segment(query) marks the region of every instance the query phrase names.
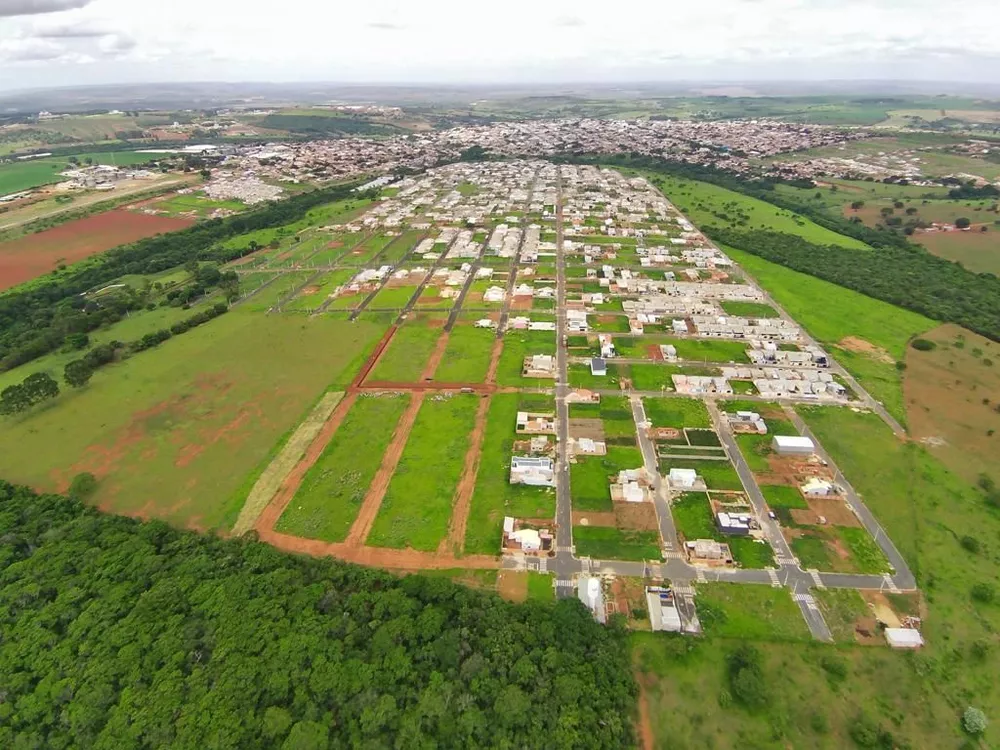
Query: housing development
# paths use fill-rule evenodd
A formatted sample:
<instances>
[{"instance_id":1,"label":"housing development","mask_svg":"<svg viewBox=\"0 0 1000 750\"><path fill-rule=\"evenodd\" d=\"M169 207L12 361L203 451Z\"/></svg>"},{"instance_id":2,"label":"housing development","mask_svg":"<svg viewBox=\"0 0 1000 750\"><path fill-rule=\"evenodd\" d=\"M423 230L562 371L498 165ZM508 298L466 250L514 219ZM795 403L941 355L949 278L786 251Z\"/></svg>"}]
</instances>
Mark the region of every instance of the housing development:
<instances>
[{"instance_id":1,"label":"housing development","mask_svg":"<svg viewBox=\"0 0 1000 750\"><path fill-rule=\"evenodd\" d=\"M290 249L262 250L235 263L243 299L269 316L344 314L350 321L381 317L392 324L343 393L321 403L299 461L280 455L251 490L233 532L254 531L276 547L396 568L491 568L547 574L558 597L580 597L601 623L616 612L646 609L652 628L699 634L697 585L711 581L787 588L816 640L832 640L814 593L828 588L897 593L914 591L916 581L891 540L796 410L820 404L874 411L900 432L895 420L745 273L642 176L596 167L513 161L443 166L390 184L384 198L348 221L303 229ZM920 644L919 621L904 615L884 632L892 646ZM631 603L622 580L644 582ZM345 505L344 484L352 484L357 499ZM353 448L339 437L350 424ZM802 559L831 561L820 568Z\"/></svg>"}]
</instances>

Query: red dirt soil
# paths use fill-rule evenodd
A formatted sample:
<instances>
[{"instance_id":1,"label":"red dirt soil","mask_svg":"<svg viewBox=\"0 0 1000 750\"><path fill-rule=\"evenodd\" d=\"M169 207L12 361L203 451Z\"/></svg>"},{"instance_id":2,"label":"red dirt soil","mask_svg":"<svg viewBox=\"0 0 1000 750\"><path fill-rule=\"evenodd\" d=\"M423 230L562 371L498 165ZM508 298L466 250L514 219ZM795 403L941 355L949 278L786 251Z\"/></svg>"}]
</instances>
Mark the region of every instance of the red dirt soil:
<instances>
[{"instance_id":1,"label":"red dirt soil","mask_svg":"<svg viewBox=\"0 0 1000 750\"><path fill-rule=\"evenodd\" d=\"M422 375L423 380L431 380L443 359L450 335L447 331L439 336L434 349L426 365Z\"/></svg>"},{"instance_id":2,"label":"red dirt soil","mask_svg":"<svg viewBox=\"0 0 1000 750\"><path fill-rule=\"evenodd\" d=\"M46 274L55 269L60 262L70 264L118 246L158 234L174 231L191 226L194 222L188 219L149 215L121 210L114 210L70 222L48 230L0 244L0 291Z\"/></svg>"}]
</instances>

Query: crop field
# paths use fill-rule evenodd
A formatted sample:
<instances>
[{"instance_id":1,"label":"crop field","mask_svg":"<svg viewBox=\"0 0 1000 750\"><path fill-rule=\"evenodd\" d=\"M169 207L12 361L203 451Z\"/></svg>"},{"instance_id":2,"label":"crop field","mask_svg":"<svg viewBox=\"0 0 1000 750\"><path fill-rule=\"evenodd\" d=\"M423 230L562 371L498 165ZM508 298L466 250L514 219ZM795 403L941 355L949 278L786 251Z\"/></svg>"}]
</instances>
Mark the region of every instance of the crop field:
<instances>
[{"instance_id":1,"label":"crop field","mask_svg":"<svg viewBox=\"0 0 1000 750\"><path fill-rule=\"evenodd\" d=\"M443 358L434 375L434 380L449 383L480 383L485 382L496 338L493 330L476 328L470 325L456 325L449 334Z\"/></svg>"},{"instance_id":2,"label":"crop field","mask_svg":"<svg viewBox=\"0 0 1000 750\"><path fill-rule=\"evenodd\" d=\"M60 265L68 265L109 249L147 237L189 227L193 222L187 219L144 215L122 210L113 210L74 221L34 234L0 244L0 291L53 271Z\"/></svg>"},{"instance_id":3,"label":"crop field","mask_svg":"<svg viewBox=\"0 0 1000 750\"><path fill-rule=\"evenodd\" d=\"M442 334L439 328L416 321L412 321L399 328L394 335L389 345L370 374L369 380L374 381L399 382L416 382L422 379L424 370Z\"/></svg>"},{"instance_id":4,"label":"crop field","mask_svg":"<svg viewBox=\"0 0 1000 750\"><path fill-rule=\"evenodd\" d=\"M367 541L370 545L398 548L409 547L426 551L435 551L446 535L455 492L466 454L478 404L478 397L459 395L448 397L435 396L426 398L420 409Z\"/></svg>"},{"instance_id":5,"label":"crop field","mask_svg":"<svg viewBox=\"0 0 1000 750\"><path fill-rule=\"evenodd\" d=\"M124 362L98 371L85 389L64 392L45 408L8 421L0 433L0 451L6 458L9 479L49 490L64 490L74 475L88 470L100 480L94 502L106 510L134 515L159 517L183 525L205 528L229 528L247 495L239 492L244 480L266 458L281 435L292 429L326 389L344 386L383 330L375 325L316 319L307 323L295 317L249 315L237 310ZM337 348L328 346L330 339L339 341ZM49 449L58 442L58 453Z\"/></svg>"},{"instance_id":6,"label":"crop field","mask_svg":"<svg viewBox=\"0 0 1000 750\"><path fill-rule=\"evenodd\" d=\"M507 515L522 518L552 518L555 514L555 491L550 489L509 484L510 460L515 438L516 417L519 410L554 411L555 406L552 398L547 396L512 393L493 394L488 415L482 455L466 531L465 554L498 554L501 545L503 517Z\"/></svg>"},{"instance_id":7,"label":"crop field","mask_svg":"<svg viewBox=\"0 0 1000 750\"><path fill-rule=\"evenodd\" d=\"M949 323L921 336L935 345L931 351L920 351L910 346L907 351L904 384L908 420L914 439L928 441L928 449L951 469L970 482L975 482L980 474L996 474L996 459L1000 446L1000 414L997 410L1000 401L1000 345Z\"/></svg>"},{"instance_id":8,"label":"crop field","mask_svg":"<svg viewBox=\"0 0 1000 750\"><path fill-rule=\"evenodd\" d=\"M739 263L818 341L830 347L832 355L877 399L881 400L893 416L902 421L906 419L899 371L895 362L902 361L908 340L934 327L935 322L925 317L816 278L793 271L732 248L726 248L726 252Z\"/></svg>"},{"instance_id":9,"label":"crop field","mask_svg":"<svg viewBox=\"0 0 1000 750\"><path fill-rule=\"evenodd\" d=\"M306 475L301 486L275 527L280 532L332 542L343 541L357 515L368 488L378 469L397 424L410 399L406 394L383 394L358 398L317 462Z\"/></svg>"}]
</instances>

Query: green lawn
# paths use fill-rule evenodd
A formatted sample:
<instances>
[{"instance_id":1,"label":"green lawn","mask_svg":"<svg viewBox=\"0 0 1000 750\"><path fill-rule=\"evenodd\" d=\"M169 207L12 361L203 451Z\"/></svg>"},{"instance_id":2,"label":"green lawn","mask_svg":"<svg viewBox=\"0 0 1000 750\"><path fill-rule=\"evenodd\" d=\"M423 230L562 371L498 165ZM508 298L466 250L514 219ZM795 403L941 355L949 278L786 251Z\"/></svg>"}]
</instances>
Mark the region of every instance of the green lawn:
<instances>
[{"instance_id":1,"label":"green lawn","mask_svg":"<svg viewBox=\"0 0 1000 750\"><path fill-rule=\"evenodd\" d=\"M676 339L665 339L656 343L672 344L676 347L678 358L682 360L725 363L749 363L749 358L746 353L747 344L743 342L716 340Z\"/></svg>"},{"instance_id":2,"label":"green lawn","mask_svg":"<svg viewBox=\"0 0 1000 750\"><path fill-rule=\"evenodd\" d=\"M724 583L704 583L697 585L696 603L703 630L707 636L761 640L809 640L810 636L804 620L788 589L767 586Z\"/></svg>"},{"instance_id":3,"label":"green lawn","mask_svg":"<svg viewBox=\"0 0 1000 750\"><path fill-rule=\"evenodd\" d=\"M466 529L465 552L469 554L499 554L501 540L503 517L507 515L524 518L547 518L555 515L555 491L550 489L509 484L510 457L515 436L516 413L520 410L554 411L554 402L551 397L512 393L499 393L492 396L484 439L481 459Z\"/></svg>"},{"instance_id":4,"label":"green lawn","mask_svg":"<svg viewBox=\"0 0 1000 750\"><path fill-rule=\"evenodd\" d=\"M609 487L612 477L616 477L620 470L640 468L644 465L641 451L636 447L628 447L608 445L607 456L578 458L577 463L570 466L570 481L573 508L577 510L598 511L609 511L613 509Z\"/></svg>"},{"instance_id":5,"label":"green lawn","mask_svg":"<svg viewBox=\"0 0 1000 750\"><path fill-rule=\"evenodd\" d=\"M458 395L449 398L427 397L421 407L399 463L387 490L367 541L370 545L400 548L408 546L419 550L434 551L446 535L456 488L469 446L469 436L473 428L479 399L475 396Z\"/></svg>"},{"instance_id":6,"label":"green lawn","mask_svg":"<svg viewBox=\"0 0 1000 750\"><path fill-rule=\"evenodd\" d=\"M686 468L696 470L699 475L704 478L706 485L709 489L742 491L744 488L735 469L728 460L699 460L672 458L660 458L661 470L665 475L671 468Z\"/></svg>"},{"instance_id":7,"label":"green lawn","mask_svg":"<svg viewBox=\"0 0 1000 750\"><path fill-rule=\"evenodd\" d=\"M710 415L703 401L691 398L643 398L643 405L647 419L654 427L693 428L708 428L712 426Z\"/></svg>"},{"instance_id":8,"label":"green lawn","mask_svg":"<svg viewBox=\"0 0 1000 750\"><path fill-rule=\"evenodd\" d=\"M410 400L408 395L389 395L361 397L353 406L320 457L306 475L298 491L276 525L276 531L338 543L346 538L393 434L397 423Z\"/></svg>"},{"instance_id":9,"label":"green lawn","mask_svg":"<svg viewBox=\"0 0 1000 750\"><path fill-rule=\"evenodd\" d=\"M830 353L877 399L881 400L897 420L906 423L900 373L894 363L902 360L907 343L913 337L934 327L934 321L920 315L871 298L828 282L780 266L732 248L725 248L726 252L739 263L814 337L829 348ZM847 337L858 338L884 351L883 355L852 352L840 345Z\"/></svg>"},{"instance_id":10,"label":"green lawn","mask_svg":"<svg viewBox=\"0 0 1000 750\"><path fill-rule=\"evenodd\" d=\"M781 508L796 509L808 509L808 504L797 487L778 485L760 485L760 489L768 504L773 509Z\"/></svg>"},{"instance_id":11,"label":"green lawn","mask_svg":"<svg viewBox=\"0 0 1000 750\"><path fill-rule=\"evenodd\" d=\"M555 601L555 592L552 575L530 572L527 573L528 579L528 599L546 602Z\"/></svg>"},{"instance_id":12,"label":"green lawn","mask_svg":"<svg viewBox=\"0 0 1000 750\"><path fill-rule=\"evenodd\" d=\"M575 526L573 530L573 539L577 555L600 560L610 559L625 560L652 560L657 561L661 560L660 538L658 532L650 531L623 530L609 527Z\"/></svg>"},{"instance_id":13,"label":"green lawn","mask_svg":"<svg viewBox=\"0 0 1000 750\"><path fill-rule=\"evenodd\" d=\"M421 379L426 365L442 333L440 328L423 325L418 322L411 322L398 329L370 375L368 379L372 381L407 382L417 382Z\"/></svg>"},{"instance_id":14,"label":"green lawn","mask_svg":"<svg viewBox=\"0 0 1000 750\"><path fill-rule=\"evenodd\" d=\"M555 335L550 332L534 332L512 331L504 335L504 343L497 374L497 382L502 386L520 386L542 388L552 388L554 380L550 379L524 378L521 375L524 359L529 356L545 354L554 355L556 351Z\"/></svg>"},{"instance_id":15,"label":"green lawn","mask_svg":"<svg viewBox=\"0 0 1000 750\"><path fill-rule=\"evenodd\" d=\"M725 300L720 303L724 311L728 314L733 316L751 318L775 318L779 317L779 312L769 305L764 303L736 301L734 300Z\"/></svg>"},{"instance_id":16,"label":"green lawn","mask_svg":"<svg viewBox=\"0 0 1000 750\"><path fill-rule=\"evenodd\" d=\"M58 174L69 168L76 168L67 163L70 155L41 158L0 165L0 196L64 180ZM159 159L163 155L151 154L138 154L132 150L121 152L91 153L80 153L76 155L82 165L86 158L92 159L94 164L114 164L120 166L128 166L145 163Z\"/></svg>"},{"instance_id":17,"label":"green lawn","mask_svg":"<svg viewBox=\"0 0 1000 750\"><path fill-rule=\"evenodd\" d=\"M485 382L493 348L496 342L495 334L492 330L476 328L468 325L456 325L450 332L443 359L434 376L435 381L455 383L480 383Z\"/></svg>"},{"instance_id":18,"label":"green lawn","mask_svg":"<svg viewBox=\"0 0 1000 750\"><path fill-rule=\"evenodd\" d=\"M414 285L396 286L385 286L376 294L369 306L372 309L389 309L400 310L405 307L416 292L419 285L415 283Z\"/></svg>"},{"instance_id":19,"label":"green lawn","mask_svg":"<svg viewBox=\"0 0 1000 750\"><path fill-rule=\"evenodd\" d=\"M103 367L82 390L64 389L58 398L20 417L5 420L0 436L6 479L42 489L64 490L75 473L89 470L101 480L93 501L111 511L161 517L174 523L212 529L230 528L246 498L245 479L268 461L273 449L303 418L327 389L342 390L385 330L383 326L326 319L303 320L297 316L259 316L239 308L119 364Z\"/></svg>"},{"instance_id":20,"label":"green lawn","mask_svg":"<svg viewBox=\"0 0 1000 750\"><path fill-rule=\"evenodd\" d=\"M734 559L743 569L763 569L774 565L774 554L769 544L756 542L753 538L724 535L717 528L706 493L690 492L682 495L671 507L671 513L674 519L679 533L688 541L699 539L714 539L728 544Z\"/></svg>"}]
</instances>

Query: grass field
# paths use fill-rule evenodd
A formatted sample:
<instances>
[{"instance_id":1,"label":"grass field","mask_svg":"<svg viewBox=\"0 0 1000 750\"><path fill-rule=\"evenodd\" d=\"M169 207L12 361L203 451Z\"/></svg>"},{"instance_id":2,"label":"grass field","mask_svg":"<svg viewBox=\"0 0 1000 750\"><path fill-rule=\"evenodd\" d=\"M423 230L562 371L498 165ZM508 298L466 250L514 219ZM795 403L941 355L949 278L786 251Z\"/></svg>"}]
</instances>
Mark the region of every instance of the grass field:
<instances>
[{"instance_id":1,"label":"grass field","mask_svg":"<svg viewBox=\"0 0 1000 750\"><path fill-rule=\"evenodd\" d=\"M58 175L69 168L76 168L68 163L69 155L57 157L49 157L0 165L0 196L64 180ZM132 150L122 152L90 153L75 154L82 165L86 158L91 158L94 164L113 164L119 166L130 166L159 160L160 154L139 154Z\"/></svg>"},{"instance_id":2,"label":"grass field","mask_svg":"<svg viewBox=\"0 0 1000 750\"><path fill-rule=\"evenodd\" d=\"M824 228L805 218L766 202L707 183L650 174L650 178L684 214L702 229L713 226L729 226L750 229L764 227L772 231L793 234L820 245L837 245L853 249L870 250L869 246L855 239Z\"/></svg>"},{"instance_id":3,"label":"grass field","mask_svg":"<svg viewBox=\"0 0 1000 750\"><path fill-rule=\"evenodd\" d=\"M321 275L289 302L284 305L283 309L287 311L299 310L304 311L312 311L323 305L336 290L351 280L354 274L351 269L338 269Z\"/></svg>"},{"instance_id":4,"label":"grass field","mask_svg":"<svg viewBox=\"0 0 1000 750\"><path fill-rule=\"evenodd\" d=\"M236 310L120 364L101 368L83 390L63 392L57 399L21 417L7 420L0 432L0 451L6 457L8 479L44 489L64 489L75 474L88 470L101 480L93 502L108 511L164 518L177 524L208 528L230 527L247 495L240 490L245 478L265 460L280 437L299 423L305 413L327 388L342 390L384 329L380 326L329 320L304 321L296 317L251 315Z\"/></svg>"},{"instance_id":5,"label":"grass field","mask_svg":"<svg viewBox=\"0 0 1000 750\"><path fill-rule=\"evenodd\" d=\"M920 315L810 276L796 272L732 248L725 248L726 252L772 294L776 301L815 338L830 349L830 353L877 399L900 421L906 420L900 376L895 364L903 359L907 343L913 337L934 327L934 321Z\"/></svg>"},{"instance_id":6,"label":"grass field","mask_svg":"<svg viewBox=\"0 0 1000 750\"><path fill-rule=\"evenodd\" d=\"M1000 276L1000 228L992 224L985 233L980 231L937 233L933 234L919 233L911 238L935 255L959 263L970 271L977 273L990 273Z\"/></svg>"},{"instance_id":7,"label":"grass field","mask_svg":"<svg viewBox=\"0 0 1000 750\"><path fill-rule=\"evenodd\" d=\"M205 218L217 210L224 210L238 212L246 210L247 205L240 200L214 200L206 197L201 193L179 195L175 194L150 206L154 210L164 212L172 216L179 216L193 218Z\"/></svg>"},{"instance_id":8,"label":"grass field","mask_svg":"<svg viewBox=\"0 0 1000 750\"><path fill-rule=\"evenodd\" d=\"M396 331L389 345L370 374L369 381L415 382L420 380L425 367L442 333L440 328L428 326L416 321L404 325Z\"/></svg>"},{"instance_id":9,"label":"grass field","mask_svg":"<svg viewBox=\"0 0 1000 750\"><path fill-rule=\"evenodd\" d=\"M359 398L350 410L321 456L305 476L297 492L275 527L277 531L332 542L342 542L347 535L394 432L397 423L410 400L408 395L386 394Z\"/></svg>"},{"instance_id":10,"label":"grass field","mask_svg":"<svg viewBox=\"0 0 1000 750\"><path fill-rule=\"evenodd\" d=\"M408 547L428 551L434 551L446 535L455 491L463 467L478 404L478 397L465 395L448 397L428 396L421 406L399 463L387 490L367 541L371 545L399 548Z\"/></svg>"},{"instance_id":11,"label":"grass field","mask_svg":"<svg viewBox=\"0 0 1000 750\"><path fill-rule=\"evenodd\" d=\"M497 340L492 330L476 328L470 325L456 325L450 332L443 359L435 374L434 379L441 382L466 383L480 383L485 382L493 348Z\"/></svg>"},{"instance_id":12,"label":"grass field","mask_svg":"<svg viewBox=\"0 0 1000 750\"><path fill-rule=\"evenodd\" d=\"M504 335L504 343L497 371L497 383L503 386L552 387L553 380L547 379L525 378L521 376L524 359L529 356L545 354L554 355L556 351L556 340L551 332L534 332L512 331Z\"/></svg>"},{"instance_id":13,"label":"grass field","mask_svg":"<svg viewBox=\"0 0 1000 750\"><path fill-rule=\"evenodd\" d=\"M937 438L928 448L951 469L971 483L983 472L996 474L996 460L1000 450L1000 413L996 410L1000 402L1000 344L948 323L922 336L937 346L931 351L919 351L910 346L906 354L907 369L904 378L908 422L915 439Z\"/></svg>"},{"instance_id":14,"label":"grass field","mask_svg":"<svg viewBox=\"0 0 1000 750\"><path fill-rule=\"evenodd\" d=\"M745 585L725 583L706 583L697 585L697 603L701 622L706 635L733 638L761 640L807 640L811 637L800 612L787 589L764 586Z\"/></svg>"},{"instance_id":15,"label":"grass field","mask_svg":"<svg viewBox=\"0 0 1000 750\"><path fill-rule=\"evenodd\" d=\"M611 511L613 507L609 488L612 478L617 478L618 471L643 467L642 454L638 448L609 445L606 456L578 458L577 463L570 465L570 483L573 509L591 511Z\"/></svg>"},{"instance_id":16,"label":"grass field","mask_svg":"<svg viewBox=\"0 0 1000 750\"><path fill-rule=\"evenodd\" d=\"M620 560L652 560L657 561L661 560L660 538L658 532L648 531L623 530L609 527L575 526L573 530L573 540L577 556L586 556L599 560L611 559Z\"/></svg>"},{"instance_id":17,"label":"grass field","mask_svg":"<svg viewBox=\"0 0 1000 750\"><path fill-rule=\"evenodd\" d=\"M554 400L549 396L509 393L493 394L488 415L481 459L467 525L464 551L469 554L499 554L501 541L503 517L507 515L522 518L549 518L555 515L555 492L550 489L509 484L510 459L515 437L516 414L519 410L538 411L554 411Z\"/></svg>"},{"instance_id":18,"label":"grass field","mask_svg":"<svg viewBox=\"0 0 1000 750\"><path fill-rule=\"evenodd\" d=\"M672 398L643 398L643 405L647 419L654 427L693 428L709 428L712 424L710 416L706 406L700 399Z\"/></svg>"},{"instance_id":19,"label":"grass field","mask_svg":"<svg viewBox=\"0 0 1000 750\"><path fill-rule=\"evenodd\" d=\"M836 641L851 643L855 642L855 634L854 625L859 618L869 616L871 612L866 603L858 591L849 589L825 589L814 590L812 594L821 608L822 613Z\"/></svg>"}]
</instances>

